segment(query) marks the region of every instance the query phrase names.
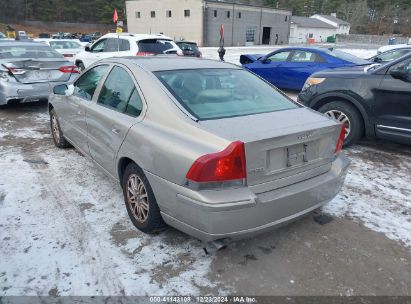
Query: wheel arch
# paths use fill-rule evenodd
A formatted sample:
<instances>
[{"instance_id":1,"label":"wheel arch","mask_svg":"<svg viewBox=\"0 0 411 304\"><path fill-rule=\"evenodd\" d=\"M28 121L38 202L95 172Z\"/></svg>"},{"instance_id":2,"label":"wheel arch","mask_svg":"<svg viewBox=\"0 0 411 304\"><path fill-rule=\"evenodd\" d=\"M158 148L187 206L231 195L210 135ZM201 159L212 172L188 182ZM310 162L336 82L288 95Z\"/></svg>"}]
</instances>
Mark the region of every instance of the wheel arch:
<instances>
[{"instance_id":1,"label":"wheel arch","mask_svg":"<svg viewBox=\"0 0 411 304\"><path fill-rule=\"evenodd\" d=\"M122 183L123 176L126 168L130 163L134 163L135 164L140 168L141 168L132 158L126 157L121 157L118 161L117 168L117 172L120 183Z\"/></svg>"},{"instance_id":2,"label":"wheel arch","mask_svg":"<svg viewBox=\"0 0 411 304\"><path fill-rule=\"evenodd\" d=\"M359 102L357 98L343 93L333 93L329 94L325 94L317 97L311 104L311 109L317 110L327 103L335 101L340 101L345 102L349 104L355 108L360 114L362 118L364 124L365 134L367 136L375 136L375 131L370 121L369 116L366 110L363 105Z\"/></svg>"}]
</instances>

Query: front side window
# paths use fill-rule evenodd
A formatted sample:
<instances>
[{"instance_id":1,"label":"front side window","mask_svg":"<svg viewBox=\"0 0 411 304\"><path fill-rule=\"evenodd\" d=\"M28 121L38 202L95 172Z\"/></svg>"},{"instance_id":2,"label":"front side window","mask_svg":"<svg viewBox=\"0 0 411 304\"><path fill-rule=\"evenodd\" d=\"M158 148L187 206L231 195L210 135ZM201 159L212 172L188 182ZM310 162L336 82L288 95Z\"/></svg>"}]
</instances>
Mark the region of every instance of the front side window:
<instances>
[{"instance_id":1,"label":"front side window","mask_svg":"<svg viewBox=\"0 0 411 304\"><path fill-rule=\"evenodd\" d=\"M95 91L101 79L107 71L108 65L100 65L95 67L88 71L84 74L75 82L74 87L74 95L81 98L85 100L91 101L93 97Z\"/></svg>"},{"instance_id":2,"label":"front side window","mask_svg":"<svg viewBox=\"0 0 411 304\"><path fill-rule=\"evenodd\" d=\"M401 57L411 51L407 50L404 50L398 49L400 50L394 50L394 51L379 55L378 57L383 61L391 61Z\"/></svg>"},{"instance_id":3,"label":"front side window","mask_svg":"<svg viewBox=\"0 0 411 304\"><path fill-rule=\"evenodd\" d=\"M316 62L316 54L311 52L305 51L294 51L292 56L291 57L290 61L293 62Z\"/></svg>"},{"instance_id":4,"label":"front side window","mask_svg":"<svg viewBox=\"0 0 411 304\"><path fill-rule=\"evenodd\" d=\"M272 62L283 62L287 61L288 57L290 56L290 52L288 51L283 51L285 52L280 52L272 55L268 57L267 56L267 60L271 61Z\"/></svg>"},{"instance_id":5,"label":"front side window","mask_svg":"<svg viewBox=\"0 0 411 304\"><path fill-rule=\"evenodd\" d=\"M140 114L142 107L142 103L134 84L133 80L127 71L120 67L115 66L111 71L105 82L103 86L99 97L97 103L121 113L127 113L134 116L138 116Z\"/></svg>"},{"instance_id":6,"label":"front side window","mask_svg":"<svg viewBox=\"0 0 411 304\"><path fill-rule=\"evenodd\" d=\"M104 52L105 46L107 40L106 39L102 39L104 40L101 40L95 44L92 48L92 52Z\"/></svg>"},{"instance_id":7,"label":"front side window","mask_svg":"<svg viewBox=\"0 0 411 304\"><path fill-rule=\"evenodd\" d=\"M155 72L155 74L164 85L189 112L199 120L205 120L250 115L277 111L298 108L298 105L289 100L267 83L251 73L244 70L226 69L197 69L193 70L183 70L163 71Z\"/></svg>"}]
</instances>

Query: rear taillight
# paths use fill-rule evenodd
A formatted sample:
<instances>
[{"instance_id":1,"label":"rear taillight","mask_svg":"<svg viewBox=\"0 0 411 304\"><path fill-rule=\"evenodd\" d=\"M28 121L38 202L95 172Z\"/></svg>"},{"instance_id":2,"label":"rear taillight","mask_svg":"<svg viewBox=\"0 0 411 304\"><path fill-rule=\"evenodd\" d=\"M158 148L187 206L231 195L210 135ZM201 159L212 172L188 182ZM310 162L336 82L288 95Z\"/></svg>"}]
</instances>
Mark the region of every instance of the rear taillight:
<instances>
[{"instance_id":1,"label":"rear taillight","mask_svg":"<svg viewBox=\"0 0 411 304\"><path fill-rule=\"evenodd\" d=\"M135 55L138 56L154 56L155 54L156 53L148 52L139 52Z\"/></svg>"},{"instance_id":2,"label":"rear taillight","mask_svg":"<svg viewBox=\"0 0 411 304\"><path fill-rule=\"evenodd\" d=\"M230 144L227 148L220 152L203 155L194 162L186 176L188 180L196 182L216 182L246 179L246 164L244 144L240 141L237 141Z\"/></svg>"},{"instance_id":3,"label":"rear taillight","mask_svg":"<svg viewBox=\"0 0 411 304\"><path fill-rule=\"evenodd\" d=\"M341 152L345 138L346 134L346 128L344 123L341 128L341 129L337 143L334 153L335 154L339 154L337 153Z\"/></svg>"},{"instance_id":4,"label":"rear taillight","mask_svg":"<svg viewBox=\"0 0 411 304\"><path fill-rule=\"evenodd\" d=\"M78 67L73 65L74 66L64 66L59 68L59 71L63 73L79 73L79 71Z\"/></svg>"}]
</instances>

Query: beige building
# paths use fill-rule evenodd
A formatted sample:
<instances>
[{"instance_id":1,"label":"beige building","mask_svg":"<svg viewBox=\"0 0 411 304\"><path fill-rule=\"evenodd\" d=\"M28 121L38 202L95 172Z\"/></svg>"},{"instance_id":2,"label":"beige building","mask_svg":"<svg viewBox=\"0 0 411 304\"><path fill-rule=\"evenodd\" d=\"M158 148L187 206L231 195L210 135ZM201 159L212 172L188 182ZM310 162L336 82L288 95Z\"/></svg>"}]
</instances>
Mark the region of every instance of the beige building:
<instances>
[{"instance_id":1,"label":"beige building","mask_svg":"<svg viewBox=\"0 0 411 304\"><path fill-rule=\"evenodd\" d=\"M218 46L220 38L220 27L224 24L225 32L225 46L233 46L259 44L281 44L288 43L291 15L290 11L257 6L245 5L213 0L128 0L126 4L128 31L135 33L161 33L176 40L184 40L197 42L201 46Z\"/></svg>"}]
</instances>

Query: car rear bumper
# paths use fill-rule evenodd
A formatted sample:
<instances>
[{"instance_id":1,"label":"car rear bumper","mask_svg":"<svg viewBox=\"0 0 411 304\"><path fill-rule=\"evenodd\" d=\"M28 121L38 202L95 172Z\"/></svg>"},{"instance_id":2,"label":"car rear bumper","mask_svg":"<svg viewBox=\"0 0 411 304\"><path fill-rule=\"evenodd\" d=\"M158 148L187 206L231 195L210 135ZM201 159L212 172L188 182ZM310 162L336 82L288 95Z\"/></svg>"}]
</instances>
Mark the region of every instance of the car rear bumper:
<instances>
[{"instance_id":1,"label":"car rear bumper","mask_svg":"<svg viewBox=\"0 0 411 304\"><path fill-rule=\"evenodd\" d=\"M295 184L271 191L256 195L247 187L235 189L195 191L172 183L146 172L147 177L153 189L164 220L168 224L186 233L204 241L210 241L227 238L234 239L249 237L265 232L294 221L320 207L333 199L340 190L344 182L350 161L342 153L333 163L330 171L326 173Z\"/></svg>"},{"instance_id":2,"label":"car rear bumper","mask_svg":"<svg viewBox=\"0 0 411 304\"><path fill-rule=\"evenodd\" d=\"M72 82L78 76L72 74L68 82L50 82L34 83L26 84L14 81L0 81L0 105L4 105L10 102L25 103L30 102L34 102L42 100L48 100L49 95L53 87L60 84Z\"/></svg>"}]
</instances>

